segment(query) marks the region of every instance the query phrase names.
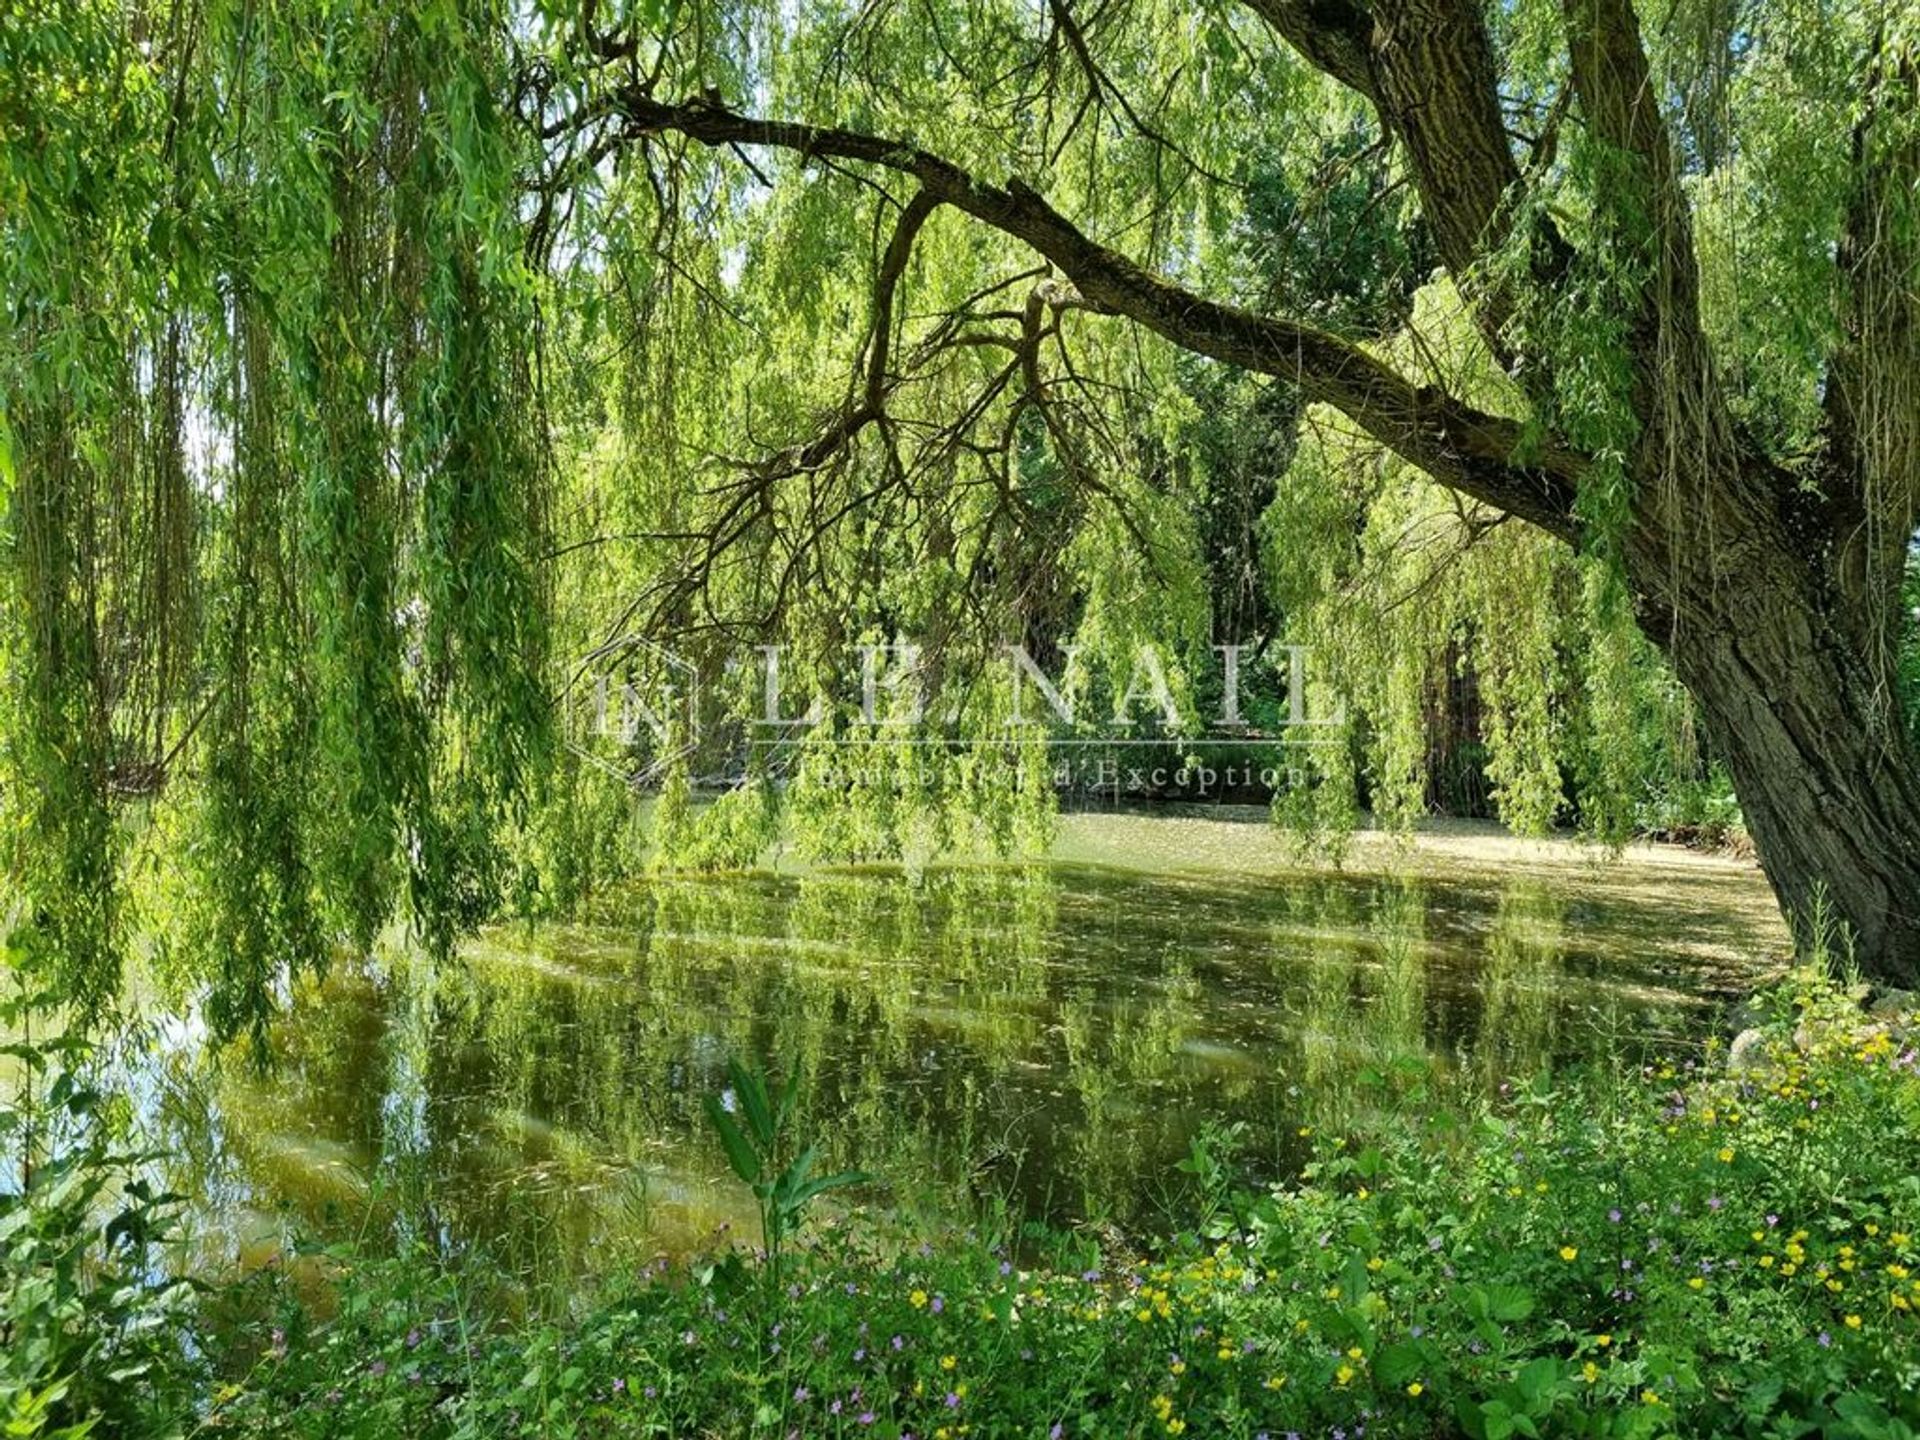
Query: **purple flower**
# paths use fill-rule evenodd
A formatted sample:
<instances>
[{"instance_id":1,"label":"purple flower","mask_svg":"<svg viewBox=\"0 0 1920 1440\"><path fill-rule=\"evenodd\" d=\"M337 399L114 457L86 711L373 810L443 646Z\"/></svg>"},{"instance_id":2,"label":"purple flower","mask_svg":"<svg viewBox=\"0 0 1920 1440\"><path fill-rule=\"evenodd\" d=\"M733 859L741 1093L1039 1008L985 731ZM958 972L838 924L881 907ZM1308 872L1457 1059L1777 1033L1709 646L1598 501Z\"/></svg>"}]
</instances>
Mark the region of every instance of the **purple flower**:
<instances>
[{"instance_id":1,"label":"purple flower","mask_svg":"<svg viewBox=\"0 0 1920 1440\"><path fill-rule=\"evenodd\" d=\"M1611 1207L1608 1212L1608 1218L1610 1222L1616 1224L1620 1223L1623 1217L1622 1211L1617 1207Z\"/></svg>"},{"instance_id":2,"label":"purple flower","mask_svg":"<svg viewBox=\"0 0 1920 1440\"><path fill-rule=\"evenodd\" d=\"M1817 1339L1819 1344L1823 1347L1830 1347L1832 1342L1831 1334L1823 1329L1818 1335Z\"/></svg>"},{"instance_id":3,"label":"purple flower","mask_svg":"<svg viewBox=\"0 0 1920 1440\"><path fill-rule=\"evenodd\" d=\"M809 1399L810 1395L808 1388L803 1385L795 1389L793 1393L793 1399L795 1403L804 1403Z\"/></svg>"},{"instance_id":4,"label":"purple flower","mask_svg":"<svg viewBox=\"0 0 1920 1440\"><path fill-rule=\"evenodd\" d=\"M368 1367L368 1372L371 1377L376 1379L382 1377L387 1373L388 1367L384 1360L376 1360Z\"/></svg>"},{"instance_id":5,"label":"purple flower","mask_svg":"<svg viewBox=\"0 0 1920 1440\"><path fill-rule=\"evenodd\" d=\"M616 1377L612 1383L612 1392L617 1395L623 1393L626 1388L626 1383L624 1378L620 1377Z\"/></svg>"},{"instance_id":6,"label":"purple flower","mask_svg":"<svg viewBox=\"0 0 1920 1440\"><path fill-rule=\"evenodd\" d=\"M860 1413L857 1419L858 1423L863 1426L870 1426L874 1424L876 1419L875 1412L868 1410Z\"/></svg>"},{"instance_id":7,"label":"purple flower","mask_svg":"<svg viewBox=\"0 0 1920 1440\"><path fill-rule=\"evenodd\" d=\"M901 1335L896 1334L891 1337L890 1345L892 1349L897 1352L904 1348L904 1340Z\"/></svg>"},{"instance_id":8,"label":"purple flower","mask_svg":"<svg viewBox=\"0 0 1920 1440\"><path fill-rule=\"evenodd\" d=\"M933 1314L939 1314L943 1312L945 1308L944 1298L937 1294L931 1300L929 1308Z\"/></svg>"},{"instance_id":9,"label":"purple flower","mask_svg":"<svg viewBox=\"0 0 1920 1440\"><path fill-rule=\"evenodd\" d=\"M1719 1195L1711 1196L1708 1202L1709 1208L1716 1212L1723 1208L1725 1202Z\"/></svg>"},{"instance_id":10,"label":"purple flower","mask_svg":"<svg viewBox=\"0 0 1920 1440\"><path fill-rule=\"evenodd\" d=\"M1000 1276L1004 1277L1010 1274L1012 1270L1012 1266L1009 1260L1001 1260L998 1268Z\"/></svg>"},{"instance_id":11,"label":"purple flower","mask_svg":"<svg viewBox=\"0 0 1920 1440\"><path fill-rule=\"evenodd\" d=\"M950 1390L945 1397L945 1403L947 1407L951 1409L960 1407L960 1395Z\"/></svg>"}]
</instances>

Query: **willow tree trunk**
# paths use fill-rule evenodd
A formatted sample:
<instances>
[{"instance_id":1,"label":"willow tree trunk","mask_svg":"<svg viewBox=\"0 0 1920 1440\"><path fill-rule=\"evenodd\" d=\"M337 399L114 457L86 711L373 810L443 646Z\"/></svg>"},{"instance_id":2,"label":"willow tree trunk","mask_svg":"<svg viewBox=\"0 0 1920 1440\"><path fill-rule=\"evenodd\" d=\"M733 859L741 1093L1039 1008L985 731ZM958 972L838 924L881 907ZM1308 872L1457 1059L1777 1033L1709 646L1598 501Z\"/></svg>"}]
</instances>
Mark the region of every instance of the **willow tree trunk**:
<instances>
[{"instance_id":1,"label":"willow tree trunk","mask_svg":"<svg viewBox=\"0 0 1920 1440\"><path fill-rule=\"evenodd\" d=\"M1869 591L1837 582L1824 517L1805 513L1774 484L1762 482L1700 505L1696 523L1713 528L1718 541L1705 564L1698 553L1675 567L1665 542L1629 545L1628 568L1648 633L1665 647L1678 676L1700 707L1718 752L1726 762L1764 869L1797 936L1804 943L1823 919L1844 958L1849 951L1866 979L1909 988L1920 986L1920 754L1907 738L1880 612L1899 603L1897 587Z\"/></svg>"}]
</instances>

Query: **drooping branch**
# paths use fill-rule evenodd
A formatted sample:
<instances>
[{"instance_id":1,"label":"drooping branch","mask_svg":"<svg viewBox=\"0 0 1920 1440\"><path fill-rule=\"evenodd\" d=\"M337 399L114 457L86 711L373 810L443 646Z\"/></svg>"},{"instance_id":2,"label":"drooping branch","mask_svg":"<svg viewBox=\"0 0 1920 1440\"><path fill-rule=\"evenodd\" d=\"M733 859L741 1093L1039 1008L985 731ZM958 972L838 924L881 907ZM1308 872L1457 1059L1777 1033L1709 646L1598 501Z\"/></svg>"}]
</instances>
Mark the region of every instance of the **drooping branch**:
<instances>
[{"instance_id":1,"label":"drooping branch","mask_svg":"<svg viewBox=\"0 0 1920 1440\"><path fill-rule=\"evenodd\" d=\"M1297 384L1309 398L1339 408L1372 437L1445 485L1516 515L1564 539L1575 539L1573 504L1581 457L1550 443L1532 445L1519 423L1482 412L1437 387L1416 385L1351 342L1292 320L1259 315L1202 297L1140 267L1125 256L1092 240L1021 181L989 185L938 155L912 145L852 130L750 117L703 98L673 104L633 87L617 94L614 104L630 139L672 133L712 146L771 147L808 157L874 164L918 180L925 194L1023 242L1058 267L1091 308L1131 319L1186 350Z\"/></svg>"}]
</instances>

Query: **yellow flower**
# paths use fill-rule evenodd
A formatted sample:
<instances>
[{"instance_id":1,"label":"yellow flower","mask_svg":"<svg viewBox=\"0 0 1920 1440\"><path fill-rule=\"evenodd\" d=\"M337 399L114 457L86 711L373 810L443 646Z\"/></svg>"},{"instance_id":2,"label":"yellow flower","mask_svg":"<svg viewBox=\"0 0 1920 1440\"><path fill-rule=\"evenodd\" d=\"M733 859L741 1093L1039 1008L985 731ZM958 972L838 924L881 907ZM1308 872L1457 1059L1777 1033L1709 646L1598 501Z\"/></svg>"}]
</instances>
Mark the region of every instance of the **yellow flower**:
<instances>
[{"instance_id":1,"label":"yellow flower","mask_svg":"<svg viewBox=\"0 0 1920 1440\"><path fill-rule=\"evenodd\" d=\"M1415 1381L1408 1384L1406 1388L1406 1393L1412 1397L1417 1398L1423 1393L1424 1389L1423 1385L1419 1381Z\"/></svg>"},{"instance_id":2,"label":"yellow flower","mask_svg":"<svg viewBox=\"0 0 1920 1440\"><path fill-rule=\"evenodd\" d=\"M1718 1153L1717 1158L1723 1163L1732 1163L1735 1157L1735 1153L1731 1147L1721 1149Z\"/></svg>"},{"instance_id":3,"label":"yellow flower","mask_svg":"<svg viewBox=\"0 0 1920 1440\"><path fill-rule=\"evenodd\" d=\"M1876 1223L1868 1222L1864 1227L1865 1232L1870 1238L1879 1235L1879 1227Z\"/></svg>"},{"instance_id":4,"label":"yellow flower","mask_svg":"<svg viewBox=\"0 0 1920 1440\"><path fill-rule=\"evenodd\" d=\"M911 1306L916 1309L926 1307L929 1297L923 1289L916 1289L911 1292L909 1299Z\"/></svg>"},{"instance_id":5,"label":"yellow flower","mask_svg":"<svg viewBox=\"0 0 1920 1440\"><path fill-rule=\"evenodd\" d=\"M1348 1358L1356 1361L1361 1360L1364 1356L1364 1351L1361 1347L1355 1346L1349 1348L1346 1353Z\"/></svg>"},{"instance_id":6,"label":"yellow flower","mask_svg":"<svg viewBox=\"0 0 1920 1440\"><path fill-rule=\"evenodd\" d=\"M1642 1402L1649 1405L1658 1405L1662 1403L1660 1398L1657 1393L1652 1390L1642 1390L1641 1398Z\"/></svg>"},{"instance_id":7,"label":"yellow flower","mask_svg":"<svg viewBox=\"0 0 1920 1440\"><path fill-rule=\"evenodd\" d=\"M1357 1198L1363 1201L1370 1197L1370 1191L1366 1186L1361 1186L1357 1193Z\"/></svg>"},{"instance_id":8,"label":"yellow flower","mask_svg":"<svg viewBox=\"0 0 1920 1440\"><path fill-rule=\"evenodd\" d=\"M1596 1343L1599 1347L1604 1348L1610 1346L1612 1342L1612 1337L1610 1333L1601 1333L1596 1338Z\"/></svg>"},{"instance_id":9,"label":"yellow flower","mask_svg":"<svg viewBox=\"0 0 1920 1440\"><path fill-rule=\"evenodd\" d=\"M1232 1361L1235 1357L1235 1352L1229 1347L1222 1345L1217 1352L1217 1359L1224 1361Z\"/></svg>"},{"instance_id":10,"label":"yellow flower","mask_svg":"<svg viewBox=\"0 0 1920 1440\"><path fill-rule=\"evenodd\" d=\"M1265 1382L1265 1388L1272 1391L1276 1391L1284 1387L1288 1378L1284 1375L1272 1375Z\"/></svg>"},{"instance_id":11,"label":"yellow flower","mask_svg":"<svg viewBox=\"0 0 1920 1440\"><path fill-rule=\"evenodd\" d=\"M1687 1281L1688 1288L1698 1291L1704 1288L1705 1282L1703 1278L1699 1276L1694 1276Z\"/></svg>"},{"instance_id":12,"label":"yellow flower","mask_svg":"<svg viewBox=\"0 0 1920 1440\"><path fill-rule=\"evenodd\" d=\"M1310 1137L1313 1131L1311 1126L1303 1126L1298 1129L1297 1133L1300 1138Z\"/></svg>"},{"instance_id":13,"label":"yellow flower","mask_svg":"<svg viewBox=\"0 0 1920 1440\"><path fill-rule=\"evenodd\" d=\"M1769 1269L1775 1264L1775 1257L1770 1254L1763 1254L1758 1260L1758 1264L1764 1269Z\"/></svg>"},{"instance_id":14,"label":"yellow flower","mask_svg":"<svg viewBox=\"0 0 1920 1440\"><path fill-rule=\"evenodd\" d=\"M1593 1361L1587 1361L1582 1367L1582 1377L1586 1383L1591 1384L1596 1382L1600 1374L1599 1367Z\"/></svg>"},{"instance_id":15,"label":"yellow flower","mask_svg":"<svg viewBox=\"0 0 1920 1440\"><path fill-rule=\"evenodd\" d=\"M955 1369L957 1364L957 1358L952 1354L942 1355L940 1362L941 1368L946 1371L951 1371Z\"/></svg>"},{"instance_id":16,"label":"yellow flower","mask_svg":"<svg viewBox=\"0 0 1920 1440\"><path fill-rule=\"evenodd\" d=\"M1862 1324L1862 1320L1860 1315L1850 1313L1845 1316L1843 1322L1847 1328L1857 1330L1861 1328Z\"/></svg>"},{"instance_id":17,"label":"yellow flower","mask_svg":"<svg viewBox=\"0 0 1920 1440\"><path fill-rule=\"evenodd\" d=\"M1376 1256L1369 1259L1367 1263L1367 1269L1372 1272L1378 1272L1384 1267L1384 1260L1380 1257Z\"/></svg>"},{"instance_id":18,"label":"yellow flower","mask_svg":"<svg viewBox=\"0 0 1920 1440\"><path fill-rule=\"evenodd\" d=\"M1903 1232L1893 1232L1889 1237L1891 1244L1897 1247L1905 1247L1909 1242L1909 1235Z\"/></svg>"},{"instance_id":19,"label":"yellow flower","mask_svg":"<svg viewBox=\"0 0 1920 1440\"><path fill-rule=\"evenodd\" d=\"M1577 1247L1569 1245L1560 1248L1559 1255L1564 1262L1570 1263L1576 1260L1578 1253Z\"/></svg>"},{"instance_id":20,"label":"yellow flower","mask_svg":"<svg viewBox=\"0 0 1920 1440\"><path fill-rule=\"evenodd\" d=\"M1181 1435L1187 1428L1185 1420L1174 1416L1166 1422L1166 1431L1172 1435Z\"/></svg>"},{"instance_id":21,"label":"yellow flower","mask_svg":"<svg viewBox=\"0 0 1920 1440\"><path fill-rule=\"evenodd\" d=\"M1335 1378L1338 1385L1345 1386L1354 1378L1356 1372L1350 1365L1342 1364L1336 1372Z\"/></svg>"},{"instance_id":22,"label":"yellow flower","mask_svg":"<svg viewBox=\"0 0 1920 1440\"><path fill-rule=\"evenodd\" d=\"M1171 1373L1176 1376L1184 1374L1187 1368L1186 1363L1182 1360L1176 1359L1171 1363L1169 1368Z\"/></svg>"}]
</instances>

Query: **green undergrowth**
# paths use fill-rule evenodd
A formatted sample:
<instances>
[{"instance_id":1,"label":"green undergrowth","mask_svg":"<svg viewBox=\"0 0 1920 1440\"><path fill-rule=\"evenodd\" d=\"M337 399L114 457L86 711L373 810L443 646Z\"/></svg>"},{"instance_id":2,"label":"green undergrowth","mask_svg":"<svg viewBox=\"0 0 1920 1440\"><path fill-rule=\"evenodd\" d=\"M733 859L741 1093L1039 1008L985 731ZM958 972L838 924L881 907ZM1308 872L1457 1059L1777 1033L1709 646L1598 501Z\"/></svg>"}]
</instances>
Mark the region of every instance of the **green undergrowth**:
<instances>
[{"instance_id":1,"label":"green undergrowth","mask_svg":"<svg viewBox=\"0 0 1920 1440\"><path fill-rule=\"evenodd\" d=\"M118 1329L91 1351L18 1345L26 1328L57 1323L23 1307L35 1259L21 1250L20 1202L9 1199L6 1378L20 1434L34 1435L118 1403L113 1432L288 1436L915 1436L1203 1436L1579 1435L1912 1436L1920 1422L1920 1072L1904 1021L1872 1019L1833 984L1801 976L1774 995L1766 1042L1732 1070L1721 1056L1501 1095L1463 1117L1380 1119L1367 1134L1312 1134L1306 1171L1281 1186L1247 1185L1216 1159L1194 1166L1208 1182L1187 1231L1134 1254L1074 1233L927 1233L860 1206L794 1225L778 1272L723 1237L706 1257L604 1276L560 1315L531 1315L509 1303L480 1258L336 1251L296 1254L205 1294L177 1359L196 1396L183 1408L177 1384L141 1380L151 1409L129 1421L127 1387L110 1384ZM115 1327L125 1320L82 1295L59 1324ZM81 1373L47 1373L61 1355L80 1356Z\"/></svg>"}]
</instances>

